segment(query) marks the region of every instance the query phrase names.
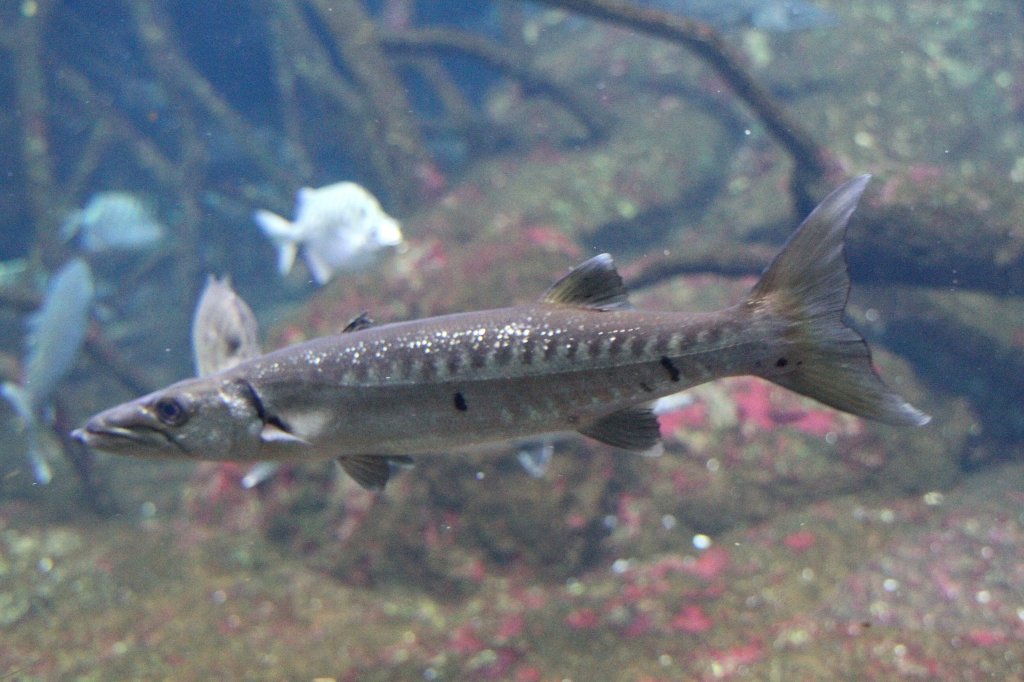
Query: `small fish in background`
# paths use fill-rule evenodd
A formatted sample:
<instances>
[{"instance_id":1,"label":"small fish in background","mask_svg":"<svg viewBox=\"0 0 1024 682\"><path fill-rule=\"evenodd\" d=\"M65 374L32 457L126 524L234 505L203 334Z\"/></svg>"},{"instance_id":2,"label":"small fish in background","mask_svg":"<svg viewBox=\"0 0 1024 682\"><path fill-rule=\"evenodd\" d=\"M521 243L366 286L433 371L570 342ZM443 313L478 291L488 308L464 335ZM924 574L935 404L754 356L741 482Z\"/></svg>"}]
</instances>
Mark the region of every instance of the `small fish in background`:
<instances>
[{"instance_id":1,"label":"small fish in background","mask_svg":"<svg viewBox=\"0 0 1024 682\"><path fill-rule=\"evenodd\" d=\"M195 309L192 321L192 346L195 370L198 377L205 377L230 368L261 353L257 320L251 308L233 289L227 275L222 280L210 274ZM273 477L281 465L274 462L264 462L252 466L242 480L242 486L247 489L253 488Z\"/></svg>"},{"instance_id":2,"label":"small fish in background","mask_svg":"<svg viewBox=\"0 0 1024 682\"><path fill-rule=\"evenodd\" d=\"M540 479L545 477L554 453L554 442L550 439L523 441L517 449L517 460L526 472L533 478Z\"/></svg>"},{"instance_id":3,"label":"small fish in background","mask_svg":"<svg viewBox=\"0 0 1024 682\"><path fill-rule=\"evenodd\" d=\"M833 27L839 23L839 17L830 11L823 9L803 0L650 0L644 4L700 21L724 31L746 28L752 28L764 31L781 33Z\"/></svg>"},{"instance_id":4,"label":"small fish in background","mask_svg":"<svg viewBox=\"0 0 1024 682\"><path fill-rule=\"evenodd\" d=\"M43 442L41 418L59 384L70 371L85 340L90 313L94 300L94 288L91 270L83 260L75 258L61 268L51 279L41 309L30 317L26 356L21 384L6 382L0 387L0 392L13 406L21 422L28 444L28 456L35 480L41 484L49 483L52 477Z\"/></svg>"},{"instance_id":5,"label":"small fish in background","mask_svg":"<svg viewBox=\"0 0 1024 682\"><path fill-rule=\"evenodd\" d=\"M222 280L210 275L198 302L192 319L192 342L194 363L197 376L207 376L232 367L243 361L261 355L257 320L251 308L231 287L230 278L225 276Z\"/></svg>"},{"instance_id":6,"label":"small fish in background","mask_svg":"<svg viewBox=\"0 0 1024 682\"><path fill-rule=\"evenodd\" d=\"M750 15L750 24L753 28L773 32L790 32L835 27L839 22L838 16L832 12L807 3L796 0L777 0L761 3Z\"/></svg>"},{"instance_id":7,"label":"small fish in background","mask_svg":"<svg viewBox=\"0 0 1024 682\"><path fill-rule=\"evenodd\" d=\"M165 237L166 230L142 199L131 193L122 191L104 191L93 194L84 208L73 211L66 217L60 228L62 238L66 242L74 241L81 251L91 254L115 252L148 251L161 244Z\"/></svg>"},{"instance_id":8,"label":"small fish in background","mask_svg":"<svg viewBox=\"0 0 1024 682\"><path fill-rule=\"evenodd\" d=\"M288 274L292 267L299 247L314 279L320 286L329 281L337 271L356 268L367 263L372 255L383 248L401 245L403 239L400 224L385 212L376 198L360 185L349 182L340 182L316 189L304 187L298 191L294 221L290 221L272 212L261 209L254 212L254 219L278 250L278 267L282 275Z\"/></svg>"}]
</instances>

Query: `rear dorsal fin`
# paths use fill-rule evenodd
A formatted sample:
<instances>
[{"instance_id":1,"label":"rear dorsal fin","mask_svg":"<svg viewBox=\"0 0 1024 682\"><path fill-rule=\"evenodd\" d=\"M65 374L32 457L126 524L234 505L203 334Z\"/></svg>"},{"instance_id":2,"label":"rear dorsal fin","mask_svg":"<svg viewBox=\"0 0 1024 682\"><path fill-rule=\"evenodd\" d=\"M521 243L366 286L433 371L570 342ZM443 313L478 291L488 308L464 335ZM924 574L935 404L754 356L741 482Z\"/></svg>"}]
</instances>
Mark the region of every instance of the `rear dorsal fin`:
<instances>
[{"instance_id":1,"label":"rear dorsal fin","mask_svg":"<svg viewBox=\"0 0 1024 682\"><path fill-rule=\"evenodd\" d=\"M582 263L550 287L541 300L545 303L567 305L590 308L604 311L631 307L622 279L616 269L611 256L604 252Z\"/></svg>"}]
</instances>

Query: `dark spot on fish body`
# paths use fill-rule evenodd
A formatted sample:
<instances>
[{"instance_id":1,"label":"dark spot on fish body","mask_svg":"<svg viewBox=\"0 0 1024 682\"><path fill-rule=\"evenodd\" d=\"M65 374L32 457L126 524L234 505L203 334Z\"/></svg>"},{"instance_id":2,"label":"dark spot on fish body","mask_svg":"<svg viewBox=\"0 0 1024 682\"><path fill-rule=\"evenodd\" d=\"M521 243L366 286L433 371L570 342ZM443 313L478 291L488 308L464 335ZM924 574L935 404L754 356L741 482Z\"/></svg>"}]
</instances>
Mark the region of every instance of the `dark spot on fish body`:
<instances>
[{"instance_id":1,"label":"dark spot on fish body","mask_svg":"<svg viewBox=\"0 0 1024 682\"><path fill-rule=\"evenodd\" d=\"M459 411L464 412L468 410L468 406L464 396L461 391L457 391L453 397L453 401L455 408Z\"/></svg>"},{"instance_id":2,"label":"dark spot on fish body","mask_svg":"<svg viewBox=\"0 0 1024 682\"><path fill-rule=\"evenodd\" d=\"M594 337L587 343L587 353L589 357L593 359L599 357L602 351L602 337Z\"/></svg>"},{"instance_id":3,"label":"dark spot on fish body","mask_svg":"<svg viewBox=\"0 0 1024 682\"><path fill-rule=\"evenodd\" d=\"M460 350L456 349L448 355L446 365L448 376L453 376L457 374L463 362L462 354Z\"/></svg>"},{"instance_id":4,"label":"dark spot on fish body","mask_svg":"<svg viewBox=\"0 0 1024 682\"><path fill-rule=\"evenodd\" d=\"M575 359L578 349L579 343L577 339L570 337L565 341L566 347L566 359L571 361Z\"/></svg>"},{"instance_id":5,"label":"dark spot on fish body","mask_svg":"<svg viewBox=\"0 0 1024 682\"><path fill-rule=\"evenodd\" d=\"M513 355L512 348L510 343L504 343L494 350L494 362L499 366L503 367L508 365L512 359Z\"/></svg>"},{"instance_id":6,"label":"dark spot on fish body","mask_svg":"<svg viewBox=\"0 0 1024 682\"><path fill-rule=\"evenodd\" d=\"M522 342L521 360L524 365L531 365L534 357L535 339L531 337L527 337Z\"/></svg>"},{"instance_id":7,"label":"dark spot on fish body","mask_svg":"<svg viewBox=\"0 0 1024 682\"><path fill-rule=\"evenodd\" d=\"M413 354L407 351L402 353L398 361L398 375L403 380L411 380L414 363Z\"/></svg>"},{"instance_id":8,"label":"dark spot on fish body","mask_svg":"<svg viewBox=\"0 0 1024 682\"><path fill-rule=\"evenodd\" d=\"M662 356L660 360L661 365L668 373L671 381L675 382L679 382L681 378L681 373L680 371L668 356Z\"/></svg>"},{"instance_id":9,"label":"dark spot on fish body","mask_svg":"<svg viewBox=\"0 0 1024 682\"><path fill-rule=\"evenodd\" d=\"M556 338L552 337L547 337L544 342L545 346L543 358L545 362L550 361L557 356L557 352L558 342Z\"/></svg>"},{"instance_id":10,"label":"dark spot on fish body","mask_svg":"<svg viewBox=\"0 0 1024 682\"><path fill-rule=\"evenodd\" d=\"M788 364L788 359L784 357L781 357L776 361L775 366L778 368L785 368Z\"/></svg>"},{"instance_id":11,"label":"dark spot on fish body","mask_svg":"<svg viewBox=\"0 0 1024 682\"><path fill-rule=\"evenodd\" d=\"M620 354L626 341L626 337L620 334L612 338L609 343L607 349L609 357L614 358Z\"/></svg>"},{"instance_id":12,"label":"dark spot on fish body","mask_svg":"<svg viewBox=\"0 0 1024 682\"><path fill-rule=\"evenodd\" d=\"M647 344L647 338L638 335L633 338L630 345L630 350L633 357L640 357L645 351Z\"/></svg>"},{"instance_id":13,"label":"dark spot on fish body","mask_svg":"<svg viewBox=\"0 0 1024 682\"><path fill-rule=\"evenodd\" d=\"M226 343L229 354L234 354L238 351L242 344L241 339L237 336L231 335L226 338Z\"/></svg>"},{"instance_id":14,"label":"dark spot on fish body","mask_svg":"<svg viewBox=\"0 0 1024 682\"><path fill-rule=\"evenodd\" d=\"M421 362L420 375L421 380L428 381L433 380L437 375L437 365L436 360L433 354L427 353L423 355Z\"/></svg>"},{"instance_id":15,"label":"dark spot on fish body","mask_svg":"<svg viewBox=\"0 0 1024 682\"><path fill-rule=\"evenodd\" d=\"M356 361L353 365L352 372L355 382L360 383L364 383L367 381L369 374L369 363L364 359L360 361Z\"/></svg>"},{"instance_id":16,"label":"dark spot on fish body","mask_svg":"<svg viewBox=\"0 0 1024 682\"><path fill-rule=\"evenodd\" d=\"M476 369L480 369L485 367L487 363L487 348L483 344L479 343L472 346L469 351L470 361L470 366Z\"/></svg>"},{"instance_id":17,"label":"dark spot on fish body","mask_svg":"<svg viewBox=\"0 0 1024 682\"><path fill-rule=\"evenodd\" d=\"M644 382L641 382L639 385L642 390L649 393L654 391L652 390L654 390L651 386Z\"/></svg>"}]
</instances>

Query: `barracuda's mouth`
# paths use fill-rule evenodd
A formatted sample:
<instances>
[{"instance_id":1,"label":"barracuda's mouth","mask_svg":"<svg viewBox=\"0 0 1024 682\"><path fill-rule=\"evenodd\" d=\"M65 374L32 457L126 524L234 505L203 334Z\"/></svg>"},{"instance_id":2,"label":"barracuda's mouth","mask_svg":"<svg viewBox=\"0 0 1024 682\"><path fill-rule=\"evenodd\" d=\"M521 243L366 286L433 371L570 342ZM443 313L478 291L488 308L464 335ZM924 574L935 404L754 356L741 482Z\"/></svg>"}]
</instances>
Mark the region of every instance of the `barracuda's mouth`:
<instances>
[{"instance_id":1,"label":"barracuda's mouth","mask_svg":"<svg viewBox=\"0 0 1024 682\"><path fill-rule=\"evenodd\" d=\"M72 431L71 435L84 444L92 448L103 450L120 450L133 447L162 448L169 446L168 440L156 431L150 430L142 430L120 427L107 427L90 424Z\"/></svg>"},{"instance_id":2,"label":"barracuda's mouth","mask_svg":"<svg viewBox=\"0 0 1024 682\"><path fill-rule=\"evenodd\" d=\"M100 415L90 420L82 427L71 432L71 436L91 448L114 453L140 456L165 454L168 449L187 453L186 449L169 434L162 430L145 424L122 425L110 423Z\"/></svg>"}]
</instances>

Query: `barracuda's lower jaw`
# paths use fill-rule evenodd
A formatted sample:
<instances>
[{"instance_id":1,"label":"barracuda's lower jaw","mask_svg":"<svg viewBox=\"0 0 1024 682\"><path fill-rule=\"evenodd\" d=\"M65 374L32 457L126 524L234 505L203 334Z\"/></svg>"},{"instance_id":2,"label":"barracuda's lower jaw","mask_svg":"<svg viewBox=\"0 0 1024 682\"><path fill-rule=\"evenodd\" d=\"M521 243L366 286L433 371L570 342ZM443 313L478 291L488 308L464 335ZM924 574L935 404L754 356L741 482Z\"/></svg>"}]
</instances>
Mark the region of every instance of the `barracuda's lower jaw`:
<instances>
[{"instance_id":1,"label":"barracuda's lower jaw","mask_svg":"<svg viewBox=\"0 0 1024 682\"><path fill-rule=\"evenodd\" d=\"M155 453L169 448L170 444L165 437L155 431L89 424L72 432L71 436L92 449L119 453L144 455L150 452Z\"/></svg>"}]
</instances>

